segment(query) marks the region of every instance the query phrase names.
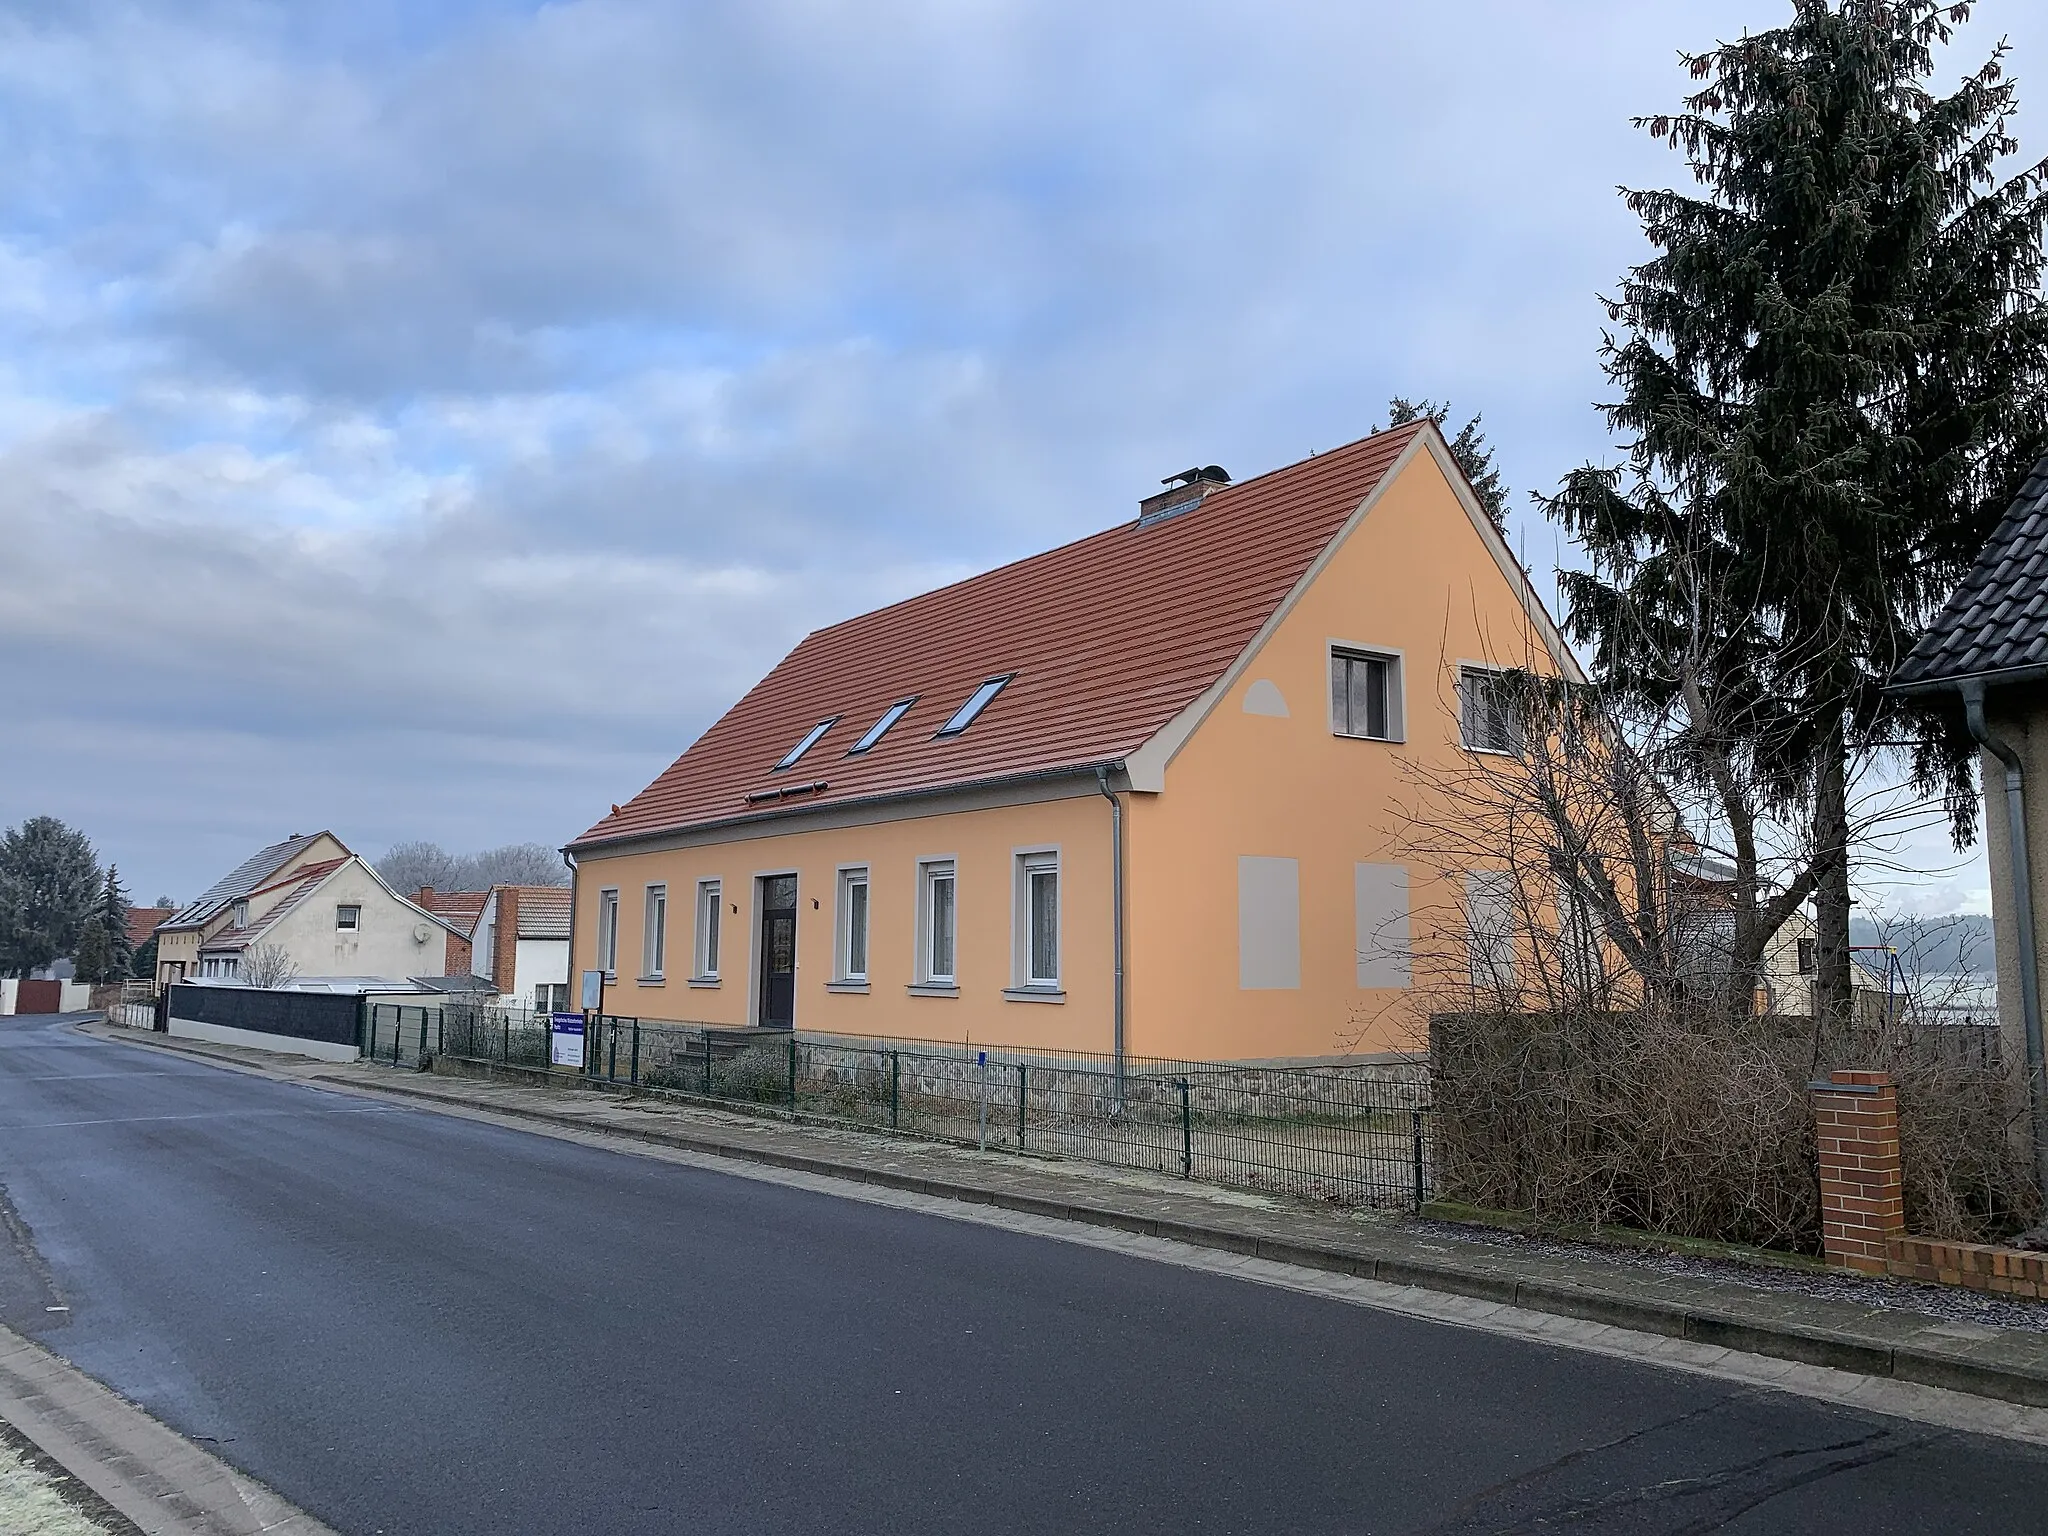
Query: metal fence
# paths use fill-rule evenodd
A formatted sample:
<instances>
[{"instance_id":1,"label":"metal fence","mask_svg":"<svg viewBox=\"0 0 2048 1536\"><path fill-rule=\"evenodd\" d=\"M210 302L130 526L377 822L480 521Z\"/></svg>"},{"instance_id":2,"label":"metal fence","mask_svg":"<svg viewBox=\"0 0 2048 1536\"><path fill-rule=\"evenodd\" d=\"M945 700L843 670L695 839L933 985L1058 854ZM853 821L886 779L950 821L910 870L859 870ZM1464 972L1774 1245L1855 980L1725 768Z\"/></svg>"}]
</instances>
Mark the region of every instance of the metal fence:
<instances>
[{"instance_id":1,"label":"metal fence","mask_svg":"<svg viewBox=\"0 0 2048 1536\"><path fill-rule=\"evenodd\" d=\"M644 1092L774 1112L959 1145L1073 1159L1354 1205L1420 1205L1432 1192L1427 1068L1420 1063L1311 1066L1242 1066L1127 1058L1120 1073L1109 1055L727 1029L605 1016L591 1021L583 1074ZM536 1068L548 1064L548 1018L517 1009L444 1004L424 1009L379 1005L372 1010L368 1052L379 1060L410 1066L424 1053Z\"/></svg>"}]
</instances>

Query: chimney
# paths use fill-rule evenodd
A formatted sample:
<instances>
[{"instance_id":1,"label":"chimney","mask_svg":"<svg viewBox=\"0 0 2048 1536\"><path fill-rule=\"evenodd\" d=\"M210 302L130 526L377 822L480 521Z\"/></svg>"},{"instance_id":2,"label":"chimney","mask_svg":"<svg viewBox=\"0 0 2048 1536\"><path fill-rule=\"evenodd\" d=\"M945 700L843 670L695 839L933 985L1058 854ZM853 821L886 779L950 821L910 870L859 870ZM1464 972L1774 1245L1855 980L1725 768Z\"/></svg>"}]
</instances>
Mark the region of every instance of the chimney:
<instances>
[{"instance_id":1,"label":"chimney","mask_svg":"<svg viewBox=\"0 0 2048 1536\"><path fill-rule=\"evenodd\" d=\"M1194 509L1211 492L1229 485L1231 476L1219 466L1211 465L1189 469L1165 478L1161 483L1167 488L1141 500L1138 526L1142 528Z\"/></svg>"},{"instance_id":2,"label":"chimney","mask_svg":"<svg viewBox=\"0 0 2048 1536\"><path fill-rule=\"evenodd\" d=\"M518 930L520 886L499 887L491 963L491 979L501 993L510 993L516 982L516 949Z\"/></svg>"},{"instance_id":3,"label":"chimney","mask_svg":"<svg viewBox=\"0 0 2048 1536\"><path fill-rule=\"evenodd\" d=\"M434 909L432 904L436 889L430 885L419 886L416 904L430 911Z\"/></svg>"}]
</instances>

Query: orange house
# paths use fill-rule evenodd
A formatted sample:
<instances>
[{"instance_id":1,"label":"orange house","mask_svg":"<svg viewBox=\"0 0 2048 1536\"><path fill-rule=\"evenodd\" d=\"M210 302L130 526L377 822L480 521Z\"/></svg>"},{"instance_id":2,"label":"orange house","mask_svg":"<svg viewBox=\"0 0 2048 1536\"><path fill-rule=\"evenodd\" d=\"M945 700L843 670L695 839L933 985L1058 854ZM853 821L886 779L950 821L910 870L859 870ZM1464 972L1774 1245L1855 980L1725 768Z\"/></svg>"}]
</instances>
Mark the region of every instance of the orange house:
<instances>
[{"instance_id":1,"label":"orange house","mask_svg":"<svg viewBox=\"0 0 2048 1536\"><path fill-rule=\"evenodd\" d=\"M1509 746L1513 726L1487 680L1500 664L1578 669L1524 574L1480 509L1441 435L1427 422L1375 435L1237 485L1218 469L1187 472L1107 531L811 634L654 782L576 839L571 969L607 972L606 1011L643 1018L1224 1061L1297 1059L1404 1050L1420 1043L1408 996L1414 927L1457 905L1399 859L1405 762L1441 763Z\"/></svg>"}]
</instances>

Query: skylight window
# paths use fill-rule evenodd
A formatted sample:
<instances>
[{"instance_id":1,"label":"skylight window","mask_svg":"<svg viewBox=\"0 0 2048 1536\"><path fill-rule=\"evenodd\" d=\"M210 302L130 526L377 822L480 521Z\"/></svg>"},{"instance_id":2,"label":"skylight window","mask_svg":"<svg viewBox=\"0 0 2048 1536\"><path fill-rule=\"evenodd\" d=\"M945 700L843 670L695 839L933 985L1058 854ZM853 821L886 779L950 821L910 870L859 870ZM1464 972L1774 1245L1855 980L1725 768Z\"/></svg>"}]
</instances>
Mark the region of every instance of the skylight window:
<instances>
[{"instance_id":1,"label":"skylight window","mask_svg":"<svg viewBox=\"0 0 2048 1536\"><path fill-rule=\"evenodd\" d=\"M786 769L797 763L824 735L841 717L834 716L821 721L814 727L781 759L774 765L777 770Z\"/></svg>"},{"instance_id":2,"label":"skylight window","mask_svg":"<svg viewBox=\"0 0 2048 1536\"><path fill-rule=\"evenodd\" d=\"M890 706L874 724L849 748L848 755L856 755L869 751L909 709L916 701L916 696L897 701Z\"/></svg>"},{"instance_id":3,"label":"skylight window","mask_svg":"<svg viewBox=\"0 0 2048 1536\"><path fill-rule=\"evenodd\" d=\"M981 684L969 698L936 734L940 737L955 735L965 731L968 727L1011 679L1015 674L1007 674L987 680Z\"/></svg>"}]
</instances>

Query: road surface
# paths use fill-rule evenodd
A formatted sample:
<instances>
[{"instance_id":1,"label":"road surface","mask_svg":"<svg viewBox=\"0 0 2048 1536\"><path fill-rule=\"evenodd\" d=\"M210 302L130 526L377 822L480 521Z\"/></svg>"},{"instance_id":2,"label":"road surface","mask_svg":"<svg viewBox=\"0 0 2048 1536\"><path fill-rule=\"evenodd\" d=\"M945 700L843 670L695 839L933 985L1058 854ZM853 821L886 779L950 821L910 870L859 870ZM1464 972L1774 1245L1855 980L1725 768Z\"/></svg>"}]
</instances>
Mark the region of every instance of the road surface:
<instances>
[{"instance_id":1,"label":"road surface","mask_svg":"<svg viewBox=\"0 0 2048 1536\"><path fill-rule=\"evenodd\" d=\"M88 1038L50 1019L0 1020L0 1315L350 1536L610 1536L614 1533L1571 1532L2048 1532L2048 1453L1686 1374L1386 1314L1095 1249L857 1202L222 1070L162 1052Z\"/></svg>"}]
</instances>

